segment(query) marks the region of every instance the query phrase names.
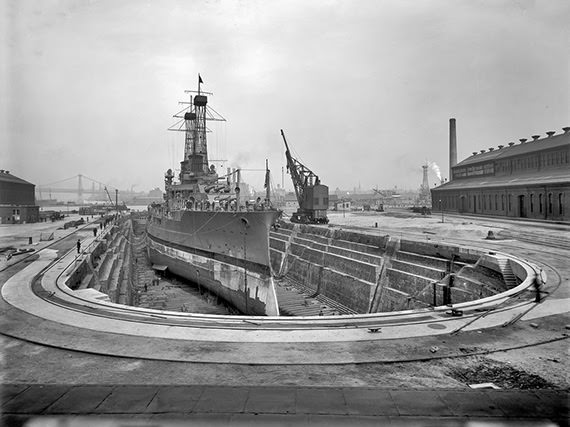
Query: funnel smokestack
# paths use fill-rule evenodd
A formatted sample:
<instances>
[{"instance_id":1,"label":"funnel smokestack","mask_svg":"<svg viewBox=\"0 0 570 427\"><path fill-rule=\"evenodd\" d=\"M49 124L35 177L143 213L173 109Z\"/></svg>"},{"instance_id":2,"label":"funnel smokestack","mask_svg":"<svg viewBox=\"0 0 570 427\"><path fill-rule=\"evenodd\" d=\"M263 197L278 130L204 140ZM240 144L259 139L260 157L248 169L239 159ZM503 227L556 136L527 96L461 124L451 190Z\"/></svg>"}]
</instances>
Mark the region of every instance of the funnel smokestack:
<instances>
[{"instance_id":1,"label":"funnel smokestack","mask_svg":"<svg viewBox=\"0 0 570 427\"><path fill-rule=\"evenodd\" d=\"M452 169L457 163L457 152L456 129L456 121L454 117L449 120L449 180L452 181Z\"/></svg>"}]
</instances>

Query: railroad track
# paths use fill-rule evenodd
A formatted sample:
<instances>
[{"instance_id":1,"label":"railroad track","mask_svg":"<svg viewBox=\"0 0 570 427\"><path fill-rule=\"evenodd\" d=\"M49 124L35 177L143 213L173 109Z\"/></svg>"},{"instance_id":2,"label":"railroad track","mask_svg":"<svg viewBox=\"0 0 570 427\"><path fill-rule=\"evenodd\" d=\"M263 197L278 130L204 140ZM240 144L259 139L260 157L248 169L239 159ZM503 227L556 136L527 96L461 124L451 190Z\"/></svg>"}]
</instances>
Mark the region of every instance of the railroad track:
<instances>
[{"instance_id":1,"label":"railroad track","mask_svg":"<svg viewBox=\"0 0 570 427\"><path fill-rule=\"evenodd\" d=\"M504 238L518 240L524 242L528 242L545 246L567 250L570 250L570 232L565 236L553 236L540 233L524 232L516 232L508 229L504 229L498 233L499 237Z\"/></svg>"}]
</instances>

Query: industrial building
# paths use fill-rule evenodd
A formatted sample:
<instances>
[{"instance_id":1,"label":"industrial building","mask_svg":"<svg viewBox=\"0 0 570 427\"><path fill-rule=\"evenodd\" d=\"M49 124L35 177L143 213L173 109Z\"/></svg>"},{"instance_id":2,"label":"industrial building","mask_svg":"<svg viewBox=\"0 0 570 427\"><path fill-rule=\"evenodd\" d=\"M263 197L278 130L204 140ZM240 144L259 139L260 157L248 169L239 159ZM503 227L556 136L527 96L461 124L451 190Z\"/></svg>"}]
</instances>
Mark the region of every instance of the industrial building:
<instances>
[{"instance_id":1,"label":"industrial building","mask_svg":"<svg viewBox=\"0 0 570 427\"><path fill-rule=\"evenodd\" d=\"M39 207L35 203L35 185L13 175L8 170L0 170L0 224L30 223L39 221Z\"/></svg>"},{"instance_id":2,"label":"industrial building","mask_svg":"<svg viewBox=\"0 0 570 427\"><path fill-rule=\"evenodd\" d=\"M547 136L533 135L531 140L519 139L519 143L510 142L506 144L481 150L457 164L457 154L455 119L450 119L450 180L431 190L433 210L452 212L558 221L570 220L570 127L563 127L563 133L556 135L554 131L545 132Z\"/></svg>"}]
</instances>

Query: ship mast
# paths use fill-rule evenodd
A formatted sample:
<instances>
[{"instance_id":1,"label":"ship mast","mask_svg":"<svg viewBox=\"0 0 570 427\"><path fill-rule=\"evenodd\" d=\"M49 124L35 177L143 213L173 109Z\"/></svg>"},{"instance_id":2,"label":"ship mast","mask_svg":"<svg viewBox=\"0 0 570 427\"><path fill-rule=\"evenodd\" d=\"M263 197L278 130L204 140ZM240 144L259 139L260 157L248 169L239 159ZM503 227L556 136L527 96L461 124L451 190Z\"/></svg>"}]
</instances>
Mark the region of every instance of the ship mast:
<instances>
[{"instance_id":1,"label":"ship mast","mask_svg":"<svg viewBox=\"0 0 570 427\"><path fill-rule=\"evenodd\" d=\"M206 120L226 121L223 117L214 110L208 107L208 99L207 95L213 95L209 92L202 91L201 86L204 82L198 73L198 91L184 91L194 95L190 95L190 102L182 103L189 105L183 110L173 116L182 120L169 128L169 130L181 131L185 132L185 139L184 158L181 162L180 182L185 183L196 182L196 180L210 173L209 166L206 134L208 131L206 124Z\"/></svg>"},{"instance_id":2,"label":"ship mast","mask_svg":"<svg viewBox=\"0 0 570 427\"><path fill-rule=\"evenodd\" d=\"M185 157L189 162L186 169L189 170L191 176L199 176L208 173L208 159L207 150L206 127L206 119L207 97L201 93L201 83L203 83L200 75L198 75L198 94L194 96L191 108L193 107L193 113L187 119L185 116L186 126L186 149L190 148L190 152L185 152Z\"/></svg>"}]
</instances>

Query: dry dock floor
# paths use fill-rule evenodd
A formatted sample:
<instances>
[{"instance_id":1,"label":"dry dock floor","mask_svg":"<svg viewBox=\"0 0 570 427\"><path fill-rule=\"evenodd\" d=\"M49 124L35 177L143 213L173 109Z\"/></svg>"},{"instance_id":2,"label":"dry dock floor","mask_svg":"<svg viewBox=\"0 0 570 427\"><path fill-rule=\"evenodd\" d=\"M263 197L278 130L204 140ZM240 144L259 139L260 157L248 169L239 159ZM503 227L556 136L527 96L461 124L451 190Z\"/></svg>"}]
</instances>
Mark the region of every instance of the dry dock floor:
<instances>
[{"instance_id":1,"label":"dry dock floor","mask_svg":"<svg viewBox=\"0 0 570 427\"><path fill-rule=\"evenodd\" d=\"M422 217L387 213L331 214L331 222L338 226L380 233L492 248L530 260L544 268L549 278L546 299L521 320L511 326L471 331L452 336L446 334L380 341L381 345L369 345L368 352L391 355L385 362L329 363L335 352L350 353L351 347L330 345L328 352L317 346L321 363L302 363L290 364L274 355L274 347L265 343L251 346L249 364L247 354L233 354L227 340L198 350L226 353L225 363L188 362L106 354L106 346L119 345L107 341L93 329L86 330L60 324L57 347L7 335L14 323L27 328L31 337L42 331L52 331L57 324L14 308L3 300L0 326L2 350L2 422L6 425L20 425L29 421L46 422L63 418L81 425L88 421L118 420L124 425L177 425L189 420L201 424L228 425L272 424L331 425L466 425L470 421L516 425L568 425L569 371L568 351L570 284L570 250L564 243L570 242L570 226L472 217L446 216L443 224L440 216ZM17 229L0 226L0 238L21 243L34 229L34 224ZM2 286L19 271L36 261L37 255L17 264L0 266L0 282ZM63 343L79 339L94 343L99 349L99 353L68 350ZM56 232L62 252L73 248L77 237L68 233ZM502 389L471 390L467 384L491 382ZM253 363L264 354L277 362L271 364ZM485 240L488 230L493 230L500 240ZM89 236L89 228L73 230L83 237ZM191 341L186 344L187 355L196 352ZM354 346L352 352L362 351L364 347ZM152 353L154 337L147 345ZM128 337L123 335L123 345L128 344ZM79 329L83 336L74 336Z\"/></svg>"}]
</instances>

